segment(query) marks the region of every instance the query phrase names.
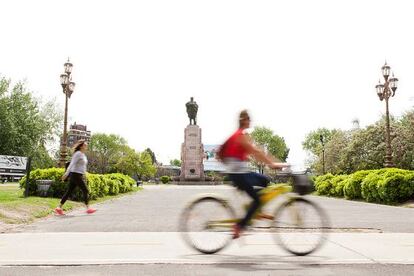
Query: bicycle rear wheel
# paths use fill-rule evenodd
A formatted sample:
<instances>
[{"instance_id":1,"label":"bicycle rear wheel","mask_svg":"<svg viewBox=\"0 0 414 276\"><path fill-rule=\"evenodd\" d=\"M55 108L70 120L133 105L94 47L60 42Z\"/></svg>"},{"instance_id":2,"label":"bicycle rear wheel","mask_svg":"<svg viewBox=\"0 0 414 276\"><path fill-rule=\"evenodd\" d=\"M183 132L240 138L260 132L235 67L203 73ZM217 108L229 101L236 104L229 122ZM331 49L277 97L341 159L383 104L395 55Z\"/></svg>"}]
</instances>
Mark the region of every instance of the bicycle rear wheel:
<instances>
[{"instance_id":1,"label":"bicycle rear wheel","mask_svg":"<svg viewBox=\"0 0 414 276\"><path fill-rule=\"evenodd\" d=\"M184 239L191 247L204 254L213 254L225 248L232 241L232 234L231 229L236 220L236 216L234 211L228 203L224 200L212 196L210 197L203 197L191 203L182 213L180 221L180 229Z\"/></svg>"},{"instance_id":2,"label":"bicycle rear wheel","mask_svg":"<svg viewBox=\"0 0 414 276\"><path fill-rule=\"evenodd\" d=\"M272 227L273 231L276 232L275 238L277 243L281 245L285 250L293 254L300 256L308 255L321 247L326 240L329 223L325 212L317 205L313 202L301 197L293 197L279 207L276 211Z\"/></svg>"}]
</instances>

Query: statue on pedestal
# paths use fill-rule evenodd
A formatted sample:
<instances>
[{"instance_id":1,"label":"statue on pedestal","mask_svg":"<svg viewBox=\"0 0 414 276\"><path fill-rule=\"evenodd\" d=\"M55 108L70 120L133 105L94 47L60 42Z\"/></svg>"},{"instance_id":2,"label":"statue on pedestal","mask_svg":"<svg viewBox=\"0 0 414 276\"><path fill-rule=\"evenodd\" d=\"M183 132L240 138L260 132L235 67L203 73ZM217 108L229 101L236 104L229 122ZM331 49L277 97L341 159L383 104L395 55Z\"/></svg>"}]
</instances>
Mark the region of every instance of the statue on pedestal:
<instances>
[{"instance_id":1,"label":"statue on pedestal","mask_svg":"<svg viewBox=\"0 0 414 276\"><path fill-rule=\"evenodd\" d=\"M188 116L190 120L190 125L197 125L196 117L197 117L198 106L196 102L193 99L193 97L191 97L189 102L186 103L186 108Z\"/></svg>"}]
</instances>

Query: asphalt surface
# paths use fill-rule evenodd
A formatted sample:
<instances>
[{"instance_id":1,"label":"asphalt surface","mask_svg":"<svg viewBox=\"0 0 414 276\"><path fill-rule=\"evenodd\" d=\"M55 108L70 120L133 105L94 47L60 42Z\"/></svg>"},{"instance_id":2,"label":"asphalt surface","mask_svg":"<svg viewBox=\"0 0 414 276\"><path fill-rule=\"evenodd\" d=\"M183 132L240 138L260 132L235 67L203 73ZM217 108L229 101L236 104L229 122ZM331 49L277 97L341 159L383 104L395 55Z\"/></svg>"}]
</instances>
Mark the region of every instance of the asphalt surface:
<instances>
[{"instance_id":1,"label":"asphalt surface","mask_svg":"<svg viewBox=\"0 0 414 276\"><path fill-rule=\"evenodd\" d=\"M371 275L378 276L401 275L412 275L414 269L414 265L381 265L377 264L373 265L367 264L362 265L358 264L352 265L310 265L290 263L274 265L260 264L253 264L226 264L204 265L190 265L162 264L156 265L152 264L144 265L109 265L87 266L52 266L34 267L30 266L8 267L0 267L0 275L27 276L25 275L38 276L75 275L89 276L102 275L152 275L189 276L234 275L248 275L263 276L261 275L299 276L308 275L313 276L344 275L367 276Z\"/></svg>"},{"instance_id":2,"label":"asphalt surface","mask_svg":"<svg viewBox=\"0 0 414 276\"><path fill-rule=\"evenodd\" d=\"M179 231L179 218L182 211L191 200L203 193L215 193L230 200L237 209L239 216L243 213L242 204L250 200L230 187L224 186L189 186L181 187L165 185L145 186L143 191L107 202L96 205L98 212L92 215L86 215L83 210L76 210L63 217L52 216L22 228L18 228L17 232L116 232L172 232ZM306 263L306 258L295 259L285 258L283 262L277 264L251 258L251 262L239 263L230 263L198 264L180 263L96 265L24 266L0 266L0 275L133 275L308 275L411 275L414 265L373 263L369 264L321 264L317 265ZM321 206L329 216L333 232L352 232L375 233L383 232L404 233L414 233L414 209L388 206L314 196L308 197ZM279 199L269 206L267 212L272 212L283 199ZM271 258L272 254L266 256Z\"/></svg>"},{"instance_id":3,"label":"asphalt surface","mask_svg":"<svg viewBox=\"0 0 414 276\"><path fill-rule=\"evenodd\" d=\"M77 210L62 217L49 217L25 227L18 231L31 232L178 232L180 214L189 202L201 194L214 193L230 200L240 216L243 212L242 205L250 200L244 194L229 186L190 186L146 185L143 190L131 195L96 205L97 213L90 215L86 215L83 210ZM319 204L326 212L330 218L331 226L334 232L381 232L414 233L414 208L397 207L315 196L309 196L309 198ZM278 199L266 209L270 214L283 199Z\"/></svg>"}]
</instances>

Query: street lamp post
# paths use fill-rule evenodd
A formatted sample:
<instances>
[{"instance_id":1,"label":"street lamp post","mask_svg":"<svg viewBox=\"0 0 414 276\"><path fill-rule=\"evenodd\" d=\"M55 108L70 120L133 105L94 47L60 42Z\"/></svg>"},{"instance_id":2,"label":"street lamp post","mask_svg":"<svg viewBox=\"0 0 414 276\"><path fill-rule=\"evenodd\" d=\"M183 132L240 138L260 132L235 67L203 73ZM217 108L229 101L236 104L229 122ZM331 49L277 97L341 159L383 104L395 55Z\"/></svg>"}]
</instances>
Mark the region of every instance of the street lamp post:
<instances>
[{"instance_id":1,"label":"street lamp post","mask_svg":"<svg viewBox=\"0 0 414 276\"><path fill-rule=\"evenodd\" d=\"M389 78L391 70L390 66L385 62L384 66L381 68L383 76L385 80L385 82L383 85L380 81L376 86L377 95L381 101L385 100L386 110L386 134L385 132L386 144L385 167L393 167L394 165L392 159L391 143L390 134L390 130L389 107L389 99L394 96L397 88L398 79L394 77L394 73L391 78Z\"/></svg>"},{"instance_id":2,"label":"street lamp post","mask_svg":"<svg viewBox=\"0 0 414 276\"><path fill-rule=\"evenodd\" d=\"M65 164L67 155L67 124L68 104L68 100L71 96L73 92L75 87L75 83L73 81L72 83L72 78L71 76L73 64L68 60L64 65L64 67L65 73L61 74L60 76L60 80L63 90L64 95L65 93L65 104L64 123L63 136L61 140L60 155L59 166L64 168Z\"/></svg>"},{"instance_id":3,"label":"street lamp post","mask_svg":"<svg viewBox=\"0 0 414 276\"><path fill-rule=\"evenodd\" d=\"M323 174L325 174L325 147L324 138L322 134L320 135L320 139L322 146L322 156L323 170Z\"/></svg>"}]
</instances>

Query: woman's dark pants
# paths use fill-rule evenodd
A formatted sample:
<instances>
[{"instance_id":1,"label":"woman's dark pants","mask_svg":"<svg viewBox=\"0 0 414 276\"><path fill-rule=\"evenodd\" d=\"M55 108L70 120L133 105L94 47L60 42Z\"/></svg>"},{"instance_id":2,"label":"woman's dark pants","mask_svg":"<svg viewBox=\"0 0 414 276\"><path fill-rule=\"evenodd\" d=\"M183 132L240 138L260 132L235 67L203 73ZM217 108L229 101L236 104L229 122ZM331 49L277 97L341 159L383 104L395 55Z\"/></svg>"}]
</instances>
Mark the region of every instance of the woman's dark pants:
<instances>
[{"instance_id":1,"label":"woman's dark pants","mask_svg":"<svg viewBox=\"0 0 414 276\"><path fill-rule=\"evenodd\" d=\"M87 206L89 202L89 199L88 190L86 184L86 183L84 179L84 175L83 174L75 173L71 172L70 175L69 185L68 189L62 198L60 202L62 206L66 201L68 198L73 192L77 185L82 190L83 196L84 201Z\"/></svg>"},{"instance_id":2,"label":"woman's dark pants","mask_svg":"<svg viewBox=\"0 0 414 276\"><path fill-rule=\"evenodd\" d=\"M251 172L252 173L234 174L229 174L230 181L233 181L234 185L241 190L245 191L253 200L247 212L245 217L237 224L243 229L250 220L260 205L260 201L259 196L257 192L254 188L255 186L264 188L270 183L270 179L263 175L257 173Z\"/></svg>"}]
</instances>

